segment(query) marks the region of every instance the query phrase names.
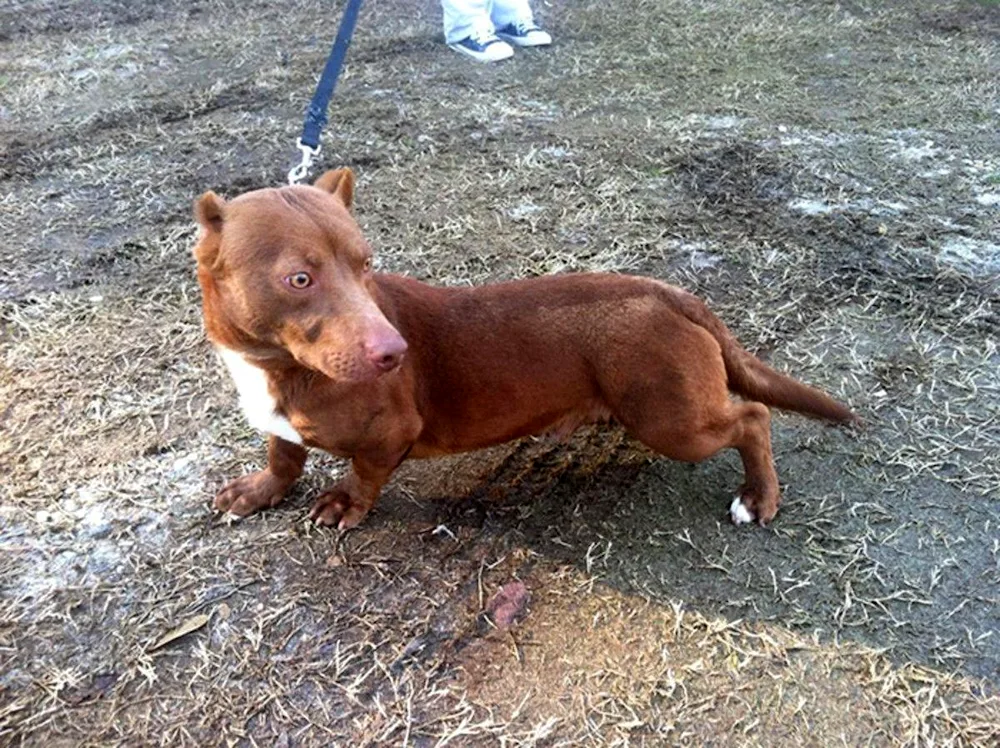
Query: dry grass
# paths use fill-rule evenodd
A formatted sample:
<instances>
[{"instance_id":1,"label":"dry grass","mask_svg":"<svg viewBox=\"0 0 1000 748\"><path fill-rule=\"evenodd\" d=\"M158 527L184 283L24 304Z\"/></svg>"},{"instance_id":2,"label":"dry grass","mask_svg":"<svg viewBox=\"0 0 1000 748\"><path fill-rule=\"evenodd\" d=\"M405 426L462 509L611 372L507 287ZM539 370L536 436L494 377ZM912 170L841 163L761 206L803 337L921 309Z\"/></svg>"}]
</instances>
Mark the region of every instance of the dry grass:
<instances>
[{"instance_id":1,"label":"dry grass","mask_svg":"<svg viewBox=\"0 0 1000 748\"><path fill-rule=\"evenodd\" d=\"M529 736L553 735L555 745L649 743L696 744L734 740L747 745L793 745L934 744L946 735L959 735L971 744L986 744L997 738L997 700L983 696L974 684L915 667L896 668L878 652L850 646L828 646L780 628L703 617L678 602L658 607L602 589L573 570L549 570L526 625L511 635L491 635L470 645L462 654L463 681L474 703L489 705L490 713L503 715L505 733L517 736L511 744L532 744Z\"/></svg>"},{"instance_id":2,"label":"dry grass","mask_svg":"<svg viewBox=\"0 0 1000 748\"><path fill-rule=\"evenodd\" d=\"M260 467L262 441L245 426L202 335L190 258L190 200L208 187L230 194L282 181L303 108L335 24L306 2L37 3L0 14L0 230L5 238L0 276L0 546L0 743L16 745L198 744L259 745L988 745L998 742L1000 401L997 382L1000 272L997 9L972 2L883 3L627 1L613 14L600 2L539 5L559 43L496 67L472 65L438 43L438 8L421 2L367 2L328 130L326 164L351 163L359 173L358 216L386 268L451 285L591 268L658 275L704 294L752 350L856 405L869 425L858 435L779 416L773 437L786 503L771 531L737 531L721 520L739 472L732 454L693 468L657 460L614 431L584 431L565 446L528 441L455 459L405 465L363 528L340 536L308 525L303 507L342 464L317 458L287 507L232 525L208 512L210 497L225 478ZM489 595L512 578L525 579L534 597L527 619L509 632L491 631L480 614Z\"/></svg>"}]
</instances>

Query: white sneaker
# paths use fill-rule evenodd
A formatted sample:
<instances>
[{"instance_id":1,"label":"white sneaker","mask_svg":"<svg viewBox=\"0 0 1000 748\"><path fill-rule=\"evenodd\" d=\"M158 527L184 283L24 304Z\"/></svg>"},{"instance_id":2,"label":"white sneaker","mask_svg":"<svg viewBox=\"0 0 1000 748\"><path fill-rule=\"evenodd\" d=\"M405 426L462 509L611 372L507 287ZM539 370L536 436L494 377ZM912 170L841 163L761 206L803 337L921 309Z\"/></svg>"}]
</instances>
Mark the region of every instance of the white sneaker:
<instances>
[{"instance_id":1,"label":"white sneaker","mask_svg":"<svg viewBox=\"0 0 1000 748\"><path fill-rule=\"evenodd\" d=\"M512 45L522 47L548 46L553 42L550 34L537 27L531 17L510 23L495 30L496 35Z\"/></svg>"},{"instance_id":2,"label":"white sneaker","mask_svg":"<svg viewBox=\"0 0 1000 748\"><path fill-rule=\"evenodd\" d=\"M514 53L513 48L507 43L499 39L491 25L485 26L474 30L470 36L457 42L449 44L450 48L483 62L494 62L512 57Z\"/></svg>"}]
</instances>

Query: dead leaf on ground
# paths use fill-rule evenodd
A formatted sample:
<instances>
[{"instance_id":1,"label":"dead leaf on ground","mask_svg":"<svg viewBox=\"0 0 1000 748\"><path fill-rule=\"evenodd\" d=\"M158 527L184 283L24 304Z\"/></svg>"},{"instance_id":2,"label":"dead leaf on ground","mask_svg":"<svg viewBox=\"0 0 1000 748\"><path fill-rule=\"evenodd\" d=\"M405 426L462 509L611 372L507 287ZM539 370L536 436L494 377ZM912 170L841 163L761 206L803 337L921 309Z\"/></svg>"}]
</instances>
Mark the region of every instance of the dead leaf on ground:
<instances>
[{"instance_id":1,"label":"dead leaf on ground","mask_svg":"<svg viewBox=\"0 0 1000 748\"><path fill-rule=\"evenodd\" d=\"M194 616L170 631L160 638L148 651L153 652L166 646L176 640L184 636L200 629L206 625L209 619L209 614L201 614Z\"/></svg>"}]
</instances>

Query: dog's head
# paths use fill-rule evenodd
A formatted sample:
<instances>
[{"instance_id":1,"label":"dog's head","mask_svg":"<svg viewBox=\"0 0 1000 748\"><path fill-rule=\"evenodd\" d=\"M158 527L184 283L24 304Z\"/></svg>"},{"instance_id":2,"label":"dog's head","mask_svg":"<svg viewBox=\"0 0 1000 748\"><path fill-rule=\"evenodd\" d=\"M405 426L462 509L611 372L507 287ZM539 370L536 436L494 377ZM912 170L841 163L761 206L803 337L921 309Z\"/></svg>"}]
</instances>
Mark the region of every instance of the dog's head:
<instances>
[{"instance_id":1,"label":"dog's head","mask_svg":"<svg viewBox=\"0 0 1000 748\"><path fill-rule=\"evenodd\" d=\"M349 168L326 172L312 185L255 190L227 202L210 191L195 202L195 216L202 229L194 250L202 292L207 335L216 343L258 361L295 362L335 380L345 382L369 380L399 367L407 344L378 307L372 268L372 251L350 213L355 178Z\"/></svg>"}]
</instances>

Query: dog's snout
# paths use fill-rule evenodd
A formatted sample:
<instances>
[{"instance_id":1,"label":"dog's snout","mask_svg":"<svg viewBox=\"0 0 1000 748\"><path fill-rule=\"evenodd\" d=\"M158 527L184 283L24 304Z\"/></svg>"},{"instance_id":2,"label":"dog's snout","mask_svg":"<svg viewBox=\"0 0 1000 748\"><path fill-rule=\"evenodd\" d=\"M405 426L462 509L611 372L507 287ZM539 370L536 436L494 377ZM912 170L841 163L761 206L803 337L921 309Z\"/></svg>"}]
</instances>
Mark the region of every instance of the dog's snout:
<instances>
[{"instance_id":1,"label":"dog's snout","mask_svg":"<svg viewBox=\"0 0 1000 748\"><path fill-rule=\"evenodd\" d=\"M406 342L395 330L374 335L365 341L365 352L368 359L375 368L382 372L392 371L400 365L408 347Z\"/></svg>"}]
</instances>

